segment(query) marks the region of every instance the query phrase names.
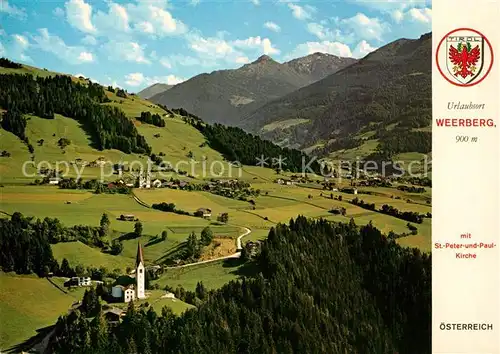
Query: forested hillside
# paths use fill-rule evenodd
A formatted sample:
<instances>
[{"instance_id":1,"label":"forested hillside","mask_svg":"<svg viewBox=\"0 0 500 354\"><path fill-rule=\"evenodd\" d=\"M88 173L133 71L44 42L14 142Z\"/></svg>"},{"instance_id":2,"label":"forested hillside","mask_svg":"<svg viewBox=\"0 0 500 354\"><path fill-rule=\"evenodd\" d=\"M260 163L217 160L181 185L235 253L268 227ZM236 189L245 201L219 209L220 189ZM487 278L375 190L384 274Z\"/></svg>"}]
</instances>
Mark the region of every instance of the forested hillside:
<instances>
[{"instance_id":1,"label":"forested hillside","mask_svg":"<svg viewBox=\"0 0 500 354\"><path fill-rule=\"evenodd\" d=\"M217 291L196 292L201 305L177 318L165 308L160 317L151 310L135 309L131 305L123 321L117 327L109 327L100 312L92 312L85 307L59 319L51 345L52 352L59 353L310 353L387 353L423 354L431 352L431 257L414 249L405 249L388 240L376 229L370 225L359 228L353 224L331 224L324 220L314 221L299 216L288 225L281 224L271 230L255 266L262 271L255 278L232 282Z\"/></svg>"},{"instance_id":2,"label":"forested hillside","mask_svg":"<svg viewBox=\"0 0 500 354\"><path fill-rule=\"evenodd\" d=\"M33 114L46 119L53 119L55 113L76 119L91 137L97 149L116 149L128 153L150 153L151 149L144 137L140 135L134 125L120 109L99 104L109 101L102 86L91 82L86 85L73 82L71 77L59 75L52 77L34 77L30 75L0 75L0 107L9 111L2 119L2 127L16 135L30 146L31 144L25 136L26 121L23 114Z\"/></svg>"},{"instance_id":3,"label":"forested hillside","mask_svg":"<svg viewBox=\"0 0 500 354\"><path fill-rule=\"evenodd\" d=\"M247 133L240 128L225 126L217 123L212 125L202 123L202 121L193 119L187 119L190 123L200 131L205 137L209 146L215 150L219 151L227 160L247 165L254 165L259 164L263 167L273 168L277 170L281 170L295 172L308 172L304 166L309 166L311 171L320 174L320 164L316 161L311 162L311 158L301 151L294 149L283 148L269 141L262 139L258 136Z\"/></svg>"}]
</instances>

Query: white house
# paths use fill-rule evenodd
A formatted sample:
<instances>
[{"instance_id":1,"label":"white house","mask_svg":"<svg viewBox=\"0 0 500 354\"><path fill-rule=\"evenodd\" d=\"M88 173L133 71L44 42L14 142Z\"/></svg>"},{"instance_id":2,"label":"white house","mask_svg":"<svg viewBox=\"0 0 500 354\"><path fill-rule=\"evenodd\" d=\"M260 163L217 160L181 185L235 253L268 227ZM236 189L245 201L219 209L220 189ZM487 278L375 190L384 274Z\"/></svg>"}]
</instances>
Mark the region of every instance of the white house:
<instances>
[{"instance_id":1,"label":"white house","mask_svg":"<svg viewBox=\"0 0 500 354\"><path fill-rule=\"evenodd\" d=\"M358 193L358 192L357 188L356 189L355 187L353 192L356 196Z\"/></svg>"},{"instance_id":2,"label":"white house","mask_svg":"<svg viewBox=\"0 0 500 354\"><path fill-rule=\"evenodd\" d=\"M175 299L175 294L171 292L167 292L166 294L161 297L164 298Z\"/></svg>"},{"instance_id":3,"label":"white house","mask_svg":"<svg viewBox=\"0 0 500 354\"><path fill-rule=\"evenodd\" d=\"M58 185L60 180L60 179L56 177L57 178L50 178L49 180L49 184L52 185Z\"/></svg>"},{"instance_id":4,"label":"white house","mask_svg":"<svg viewBox=\"0 0 500 354\"><path fill-rule=\"evenodd\" d=\"M127 303L131 301L135 300L135 291L133 286L130 286L124 290L124 298L123 298L125 303Z\"/></svg>"},{"instance_id":5,"label":"white house","mask_svg":"<svg viewBox=\"0 0 500 354\"><path fill-rule=\"evenodd\" d=\"M77 286L91 286L91 278L89 277L72 277L71 279L71 283Z\"/></svg>"}]
</instances>

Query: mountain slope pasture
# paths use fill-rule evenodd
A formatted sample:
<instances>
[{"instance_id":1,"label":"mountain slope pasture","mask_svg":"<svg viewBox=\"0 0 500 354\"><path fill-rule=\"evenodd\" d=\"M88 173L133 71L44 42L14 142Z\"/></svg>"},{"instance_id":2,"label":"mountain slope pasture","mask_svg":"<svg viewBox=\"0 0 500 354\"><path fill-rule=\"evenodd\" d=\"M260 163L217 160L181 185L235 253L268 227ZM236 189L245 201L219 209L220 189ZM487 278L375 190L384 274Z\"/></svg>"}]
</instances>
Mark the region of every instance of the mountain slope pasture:
<instances>
[{"instance_id":1,"label":"mountain slope pasture","mask_svg":"<svg viewBox=\"0 0 500 354\"><path fill-rule=\"evenodd\" d=\"M46 279L33 276L22 276L9 273L0 272L0 282L2 291L0 291L0 316L2 319L2 326L0 326L0 348L4 350L27 339L36 334L36 329L42 328L54 324L58 317L66 313L71 305L80 298L79 297L66 294L59 290Z\"/></svg>"}]
</instances>

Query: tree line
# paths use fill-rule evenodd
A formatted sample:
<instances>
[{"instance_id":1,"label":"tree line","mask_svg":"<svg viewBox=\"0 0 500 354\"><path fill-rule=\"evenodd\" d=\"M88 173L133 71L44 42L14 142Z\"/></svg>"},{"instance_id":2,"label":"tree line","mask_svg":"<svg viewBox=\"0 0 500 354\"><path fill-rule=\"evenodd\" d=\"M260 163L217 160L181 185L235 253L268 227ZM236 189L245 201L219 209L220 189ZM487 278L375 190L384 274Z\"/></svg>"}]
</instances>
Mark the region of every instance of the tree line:
<instances>
[{"instance_id":1,"label":"tree line","mask_svg":"<svg viewBox=\"0 0 500 354\"><path fill-rule=\"evenodd\" d=\"M56 113L79 121L84 129L90 136L97 149L117 149L127 153L145 153L149 155L151 150L144 137L140 135L134 125L119 108L101 104L110 101L107 97L102 86L89 82L85 85L78 82L73 82L69 76L37 77L17 74L13 75L0 75L0 107L8 111L8 123L2 126L24 140L26 123L23 114L31 114L48 119L53 119Z\"/></svg>"},{"instance_id":2,"label":"tree line","mask_svg":"<svg viewBox=\"0 0 500 354\"><path fill-rule=\"evenodd\" d=\"M22 68L22 65L18 63L12 61L4 57L1 57L0 60L0 67L10 68L15 69Z\"/></svg>"},{"instance_id":3,"label":"tree line","mask_svg":"<svg viewBox=\"0 0 500 354\"><path fill-rule=\"evenodd\" d=\"M14 271L21 274L35 273L41 276L51 272L59 274L59 266L53 257L50 245L62 242L72 242L79 241L87 245L101 248L103 250L108 250L115 253L117 245L109 243L106 236L110 233L110 221L107 214L102 215L99 226L78 225L67 227L62 224L59 219L46 217L42 220L24 216L18 212L14 212L10 219L0 218L0 266L3 271ZM67 276L65 272L62 276Z\"/></svg>"},{"instance_id":4,"label":"tree line","mask_svg":"<svg viewBox=\"0 0 500 354\"><path fill-rule=\"evenodd\" d=\"M142 121L141 122L157 126L158 127L164 127L166 126L165 122L161 117L159 114L155 113L156 114L150 114L152 113L148 111L146 112L141 112L140 116L136 118L138 119L136 120Z\"/></svg>"},{"instance_id":5,"label":"tree line","mask_svg":"<svg viewBox=\"0 0 500 354\"><path fill-rule=\"evenodd\" d=\"M230 127L219 124L210 125L204 124L200 121L192 120L192 125L198 129L205 137L209 146L215 150L219 151L227 160L247 165L255 165L264 158L262 166L265 167L294 172L302 172L305 166L309 166L315 173L321 173L320 164L315 160L310 163L312 159L304 153L295 149L283 148L267 140L263 140L258 136L248 133L237 127ZM282 164L278 163L281 158Z\"/></svg>"},{"instance_id":6,"label":"tree line","mask_svg":"<svg viewBox=\"0 0 500 354\"><path fill-rule=\"evenodd\" d=\"M49 350L55 353L244 353L393 353L420 354L431 353L431 256L416 249L402 248L371 225L357 227L352 219L349 224L307 219L300 216L286 225L280 224L271 230L256 261L260 274L230 282L217 291L203 293L204 300L194 309L189 310L178 317L165 307L160 315L146 307L137 308L131 303L123 320L115 326L108 325L99 311L92 320L85 312L75 312L58 320Z\"/></svg>"},{"instance_id":7,"label":"tree line","mask_svg":"<svg viewBox=\"0 0 500 354\"><path fill-rule=\"evenodd\" d=\"M420 214L416 212L408 211L400 211L395 207L384 204L381 208L377 210L374 203L367 203L357 197L350 201L351 204L358 206L365 209L378 212L398 218L407 221L421 224L426 215Z\"/></svg>"}]
</instances>

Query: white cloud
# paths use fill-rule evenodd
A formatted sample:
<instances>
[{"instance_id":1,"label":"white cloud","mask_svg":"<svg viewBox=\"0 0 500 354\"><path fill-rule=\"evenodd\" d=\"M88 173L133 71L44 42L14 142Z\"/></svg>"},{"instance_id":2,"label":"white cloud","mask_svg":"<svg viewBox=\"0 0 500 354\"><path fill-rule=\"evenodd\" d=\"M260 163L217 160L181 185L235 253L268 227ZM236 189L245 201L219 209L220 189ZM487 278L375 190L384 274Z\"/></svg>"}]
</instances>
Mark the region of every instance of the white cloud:
<instances>
[{"instance_id":1,"label":"white cloud","mask_svg":"<svg viewBox=\"0 0 500 354\"><path fill-rule=\"evenodd\" d=\"M67 20L70 25L79 30L86 33L95 33L96 29L92 22L92 6L88 4L83 0L70 0L65 3L66 15Z\"/></svg>"},{"instance_id":2,"label":"white cloud","mask_svg":"<svg viewBox=\"0 0 500 354\"><path fill-rule=\"evenodd\" d=\"M391 12L394 10L404 10L410 8L410 7L426 5L431 3L431 0L352 0L350 1L366 7L383 12Z\"/></svg>"},{"instance_id":3,"label":"white cloud","mask_svg":"<svg viewBox=\"0 0 500 354\"><path fill-rule=\"evenodd\" d=\"M164 4L157 2L139 1L137 5L131 4L126 5L127 10L130 15L130 17L135 24L134 28L146 34L152 34L160 36L177 35L186 33L187 27L183 22L173 17L170 12L164 9Z\"/></svg>"},{"instance_id":4,"label":"white cloud","mask_svg":"<svg viewBox=\"0 0 500 354\"><path fill-rule=\"evenodd\" d=\"M356 58L362 58L371 52L372 52L378 49L379 48L373 47L367 42L368 41L362 40L356 47L353 52L353 57Z\"/></svg>"},{"instance_id":5,"label":"white cloud","mask_svg":"<svg viewBox=\"0 0 500 354\"><path fill-rule=\"evenodd\" d=\"M410 16L412 20L423 23L431 23L432 19L432 10L429 8L423 8L421 9L413 8L408 11L408 15Z\"/></svg>"},{"instance_id":6,"label":"white cloud","mask_svg":"<svg viewBox=\"0 0 500 354\"><path fill-rule=\"evenodd\" d=\"M396 23L400 23L403 19L404 18L404 14L401 10L397 9L398 10L394 10L391 14L392 19L393 18Z\"/></svg>"},{"instance_id":7,"label":"white cloud","mask_svg":"<svg viewBox=\"0 0 500 354\"><path fill-rule=\"evenodd\" d=\"M262 38L259 36L255 37L250 37L246 39L242 40L236 40L231 43L236 47L249 50L247 49L257 50L259 53L269 55L278 54L281 52L277 48L273 47L271 41L267 38Z\"/></svg>"},{"instance_id":8,"label":"white cloud","mask_svg":"<svg viewBox=\"0 0 500 354\"><path fill-rule=\"evenodd\" d=\"M144 81L145 79L143 74L138 72L136 73L131 73L126 75L125 78L126 79L125 83L130 86L134 86L133 87L141 85Z\"/></svg>"},{"instance_id":9,"label":"white cloud","mask_svg":"<svg viewBox=\"0 0 500 354\"><path fill-rule=\"evenodd\" d=\"M86 62L93 62L93 57L92 53L88 52L81 52L78 57L78 60L83 63Z\"/></svg>"},{"instance_id":10,"label":"white cloud","mask_svg":"<svg viewBox=\"0 0 500 354\"><path fill-rule=\"evenodd\" d=\"M18 61L25 62L29 63L33 61L25 52L31 45L26 37L22 35L18 34L11 35L12 40L6 42L5 46L1 45L0 41L0 49L1 55L7 55L11 58ZM2 32L2 36L7 34L3 33Z\"/></svg>"},{"instance_id":11,"label":"white cloud","mask_svg":"<svg viewBox=\"0 0 500 354\"><path fill-rule=\"evenodd\" d=\"M63 9L59 7L57 7L52 11L54 12L52 12L54 16L59 17L64 17L65 13Z\"/></svg>"},{"instance_id":12,"label":"white cloud","mask_svg":"<svg viewBox=\"0 0 500 354\"><path fill-rule=\"evenodd\" d=\"M152 85L156 83L165 83L171 85L175 85L185 80L174 75L160 76L148 77L143 75L145 74L138 72L134 73L130 73L125 76L125 82L128 86L135 87L143 85L148 86Z\"/></svg>"},{"instance_id":13,"label":"white cloud","mask_svg":"<svg viewBox=\"0 0 500 354\"><path fill-rule=\"evenodd\" d=\"M195 58L197 57L182 55L172 55L168 57L162 57L159 61L162 66L169 69L179 66L193 66L212 67L216 65L216 61L209 59ZM234 58L234 62L238 62L238 57Z\"/></svg>"},{"instance_id":14,"label":"white cloud","mask_svg":"<svg viewBox=\"0 0 500 354\"><path fill-rule=\"evenodd\" d=\"M305 20L310 19L312 18L312 14L315 12L315 8L311 6L307 5L305 6L301 6L290 2L289 1L288 6L292 11L293 16L298 19L301 20Z\"/></svg>"},{"instance_id":15,"label":"white cloud","mask_svg":"<svg viewBox=\"0 0 500 354\"><path fill-rule=\"evenodd\" d=\"M264 22L264 27L272 31L276 32L280 32L281 30L280 26L273 22L269 21L265 23Z\"/></svg>"},{"instance_id":16,"label":"white cloud","mask_svg":"<svg viewBox=\"0 0 500 354\"><path fill-rule=\"evenodd\" d=\"M113 38L114 34L118 32L130 32L132 28L134 31L150 35L160 36L184 34L187 30L187 26L181 21L174 18L170 12L165 9L168 7L167 1L159 0L139 0L132 2L120 4L108 1L108 12L98 11L93 13L91 5L83 0L68 0L65 4L67 21L75 28L83 32Z\"/></svg>"},{"instance_id":17,"label":"white cloud","mask_svg":"<svg viewBox=\"0 0 500 354\"><path fill-rule=\"evenodd\" d=\"M96 38L90 35L87 35L80 41L84 44L88 45L93 46L97 44L97 42Z\"/></svg>"},{"instance_id":18,"label":"white cloud","mask_svg":"<svg viewBox=\"0 0 500 354\"><path fill-rule=\"evenodd\" d=\"M164 65L170 66L179 65L187 66L188 65L198 65L208 67L219 65L221 61L232 64L240 64L249 62L248 55L252 56L264 54L271 55L281 53L278 49L274 47L271 41L267 38L263 38L259 36L244 39L230 40L225 40L221 34L216 37L204 37L199 33L192 31L186 37L189 47L194 53L196 57L170 56L164 61Z\"/></svg>"},{"instance_id":19,"label":"white cloud","mask_svg":"<svg viewBox=\"0 0 500 354\"><path fill-rule=\"evenodd\" d=\"M7 0L0 0L0 12L2 12L14 17L17 17L22 19L26 18L26 12L24 8L19 8L13 5L10 5Z\"/></svg>"},{"instance_id":20,"label":"white cloud","mask_svg":"<svg viewBox=\"0 0 500 354\"><path fill-rule=\"evenodd\" d=\"M172 64L170 59L162 57L159 61L162 66L166 68L170 69L172 68Z\"/></svg>"},{"instance_id":21,"label":"white cloud","mask_svg":"<svg viewBox=\"0 0 500 354\"><path fill-rule=\"evenodd\" d=\"M257 6L260 5L260 0L250 0L253 4Z\"/></svg>"},{"instance_id":22,"label":"white cloud","mask_svg":"<svg viewBox=\"0 0 500 354\"><path fill-rule=\"evenodd\" d=\"M126 8L118 4L110 2L108 5L108 11L109 12L105 13L99 10L94 17L94 21L97 27L100 32L111 32L115 31L122 32L128 32L130 28L129 27L129 16L127 12Z\"/></svg>"},{"instance_id":23,"label":"white cloud","mask_svg":"<svg viewBox=\"0 0 500 354\"><path fill-rule=\"evenodd\" d=\"M341 57L353 57L352 53L348 45L339 42L323 41L321 42L308 42L300 44L290 53L285 57L285 60L293 59L311 54L318 52L332 54Z\"/></svg>"},{"instance_id":24,"label":"white cloud","mask_svg":"<svg viewBox=\"0 0 500 354\"><path fill-rule=\"evenodd\" d=\"M236 51L226 41L220 38L215 37L211 37L205 38L197 34L191 33L187 38L190 48L197 53L197 55L204 58L213 60L225 58Z\"/></svg>"},{"instance_id":25,"label":"white cloud","mask_svg":"<svg viewBox=\"0 0 500 354\"><path fill-rule=\"evenodd\" d=\"M12 34L13 39L16 43L16 45L23 49L26 49L29 45L29 43L26 37L23 36L18 34L14 34L13 36Z\"/></svg>"},{"instance_id":26,"label":"white cloud","mask_svg":"<svg viewBox=\"0 0 500 354\"><path fill-rule=\"evenodd\" d=\"M346 19L340 20L340 24L346 26L359 36L357 37L368 39L366 40L374 39L382 41L382 35L390 30L390 26L386 23L375 17L371 18L362 13L358 13L354 16Z\"/></svg>"},{"instance_id":27,"label":"white cloud","mask_svg":"<svg viewBox=\"0 0 500 354\"><path fill-rule=\"evenodd\" d=\"M235 58L235 63L240 64L245 64L250 62L250 59L248 57L244 56L239 56Z\"/></svg>"},{"instance_id":28,"label":"white cloud","mask_svg":"<svg viewBox=\"0 0 500 354\"><path fill-rule=\"evenodd\" d=\"M317 23L311 22L313 23L308 23L307 28L308 32L316 36L320 40L336 41L345 42L349 43L354 41L355 35L353 32L345 33L338 29L333 30L328 28L323 24Z\"/></svg>"},{"instance_id":29,"label":"white cloud","mask_svg":"<svg viewBox=\"0 0 500 354\"><path fill-rule=\"evenodd\" d=\"M38 48L44 51L52 53L61 59L71 64L78 64L92 62L94 61L94 55L83 47L77 46L69 46L59 37L55 35L51 35L46 28L38 29L39 35L32 36Z\"/></svg>"},{"instance_id":30,"label":"white cloud","mask_svg":"<svg viewBox=\"0 0 500 354\"><path fill-rule=\"evenodd\" d=\"M155 32L155 30L153 24L147 21L143 21L136 24L135 25L135 29L141 32L148 34L154 34Z\"/></svg>"},{"instance_id":31,"label":"white cloud","mask_svg":"<svg viewBox=\"0 0 500 354\"><path fill-rule=\"evenodd\" d=\"M138 42L128 42L110 41L103 45L103 49L107 56L109 60L116 61L125 61L138 63L143 64L151 64L150 60L146 58L144 51L145 46L141 46Z\"/></svg>"},{"instance_id":32,"label":"white cloud","mask_svg":"<svg viewBox=\"0 0 500 354\"><path fill-rule=\"evenodd\" d=\"M200 2L200 0L191 0L190 4L193 6L197 6Z\"/></svg>"}]
</instances>

